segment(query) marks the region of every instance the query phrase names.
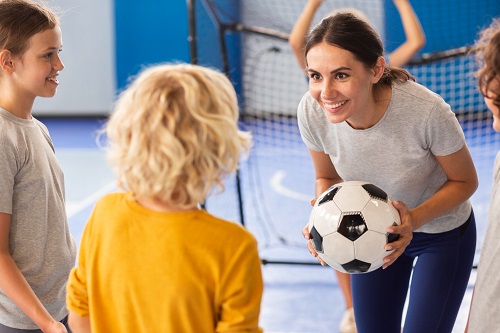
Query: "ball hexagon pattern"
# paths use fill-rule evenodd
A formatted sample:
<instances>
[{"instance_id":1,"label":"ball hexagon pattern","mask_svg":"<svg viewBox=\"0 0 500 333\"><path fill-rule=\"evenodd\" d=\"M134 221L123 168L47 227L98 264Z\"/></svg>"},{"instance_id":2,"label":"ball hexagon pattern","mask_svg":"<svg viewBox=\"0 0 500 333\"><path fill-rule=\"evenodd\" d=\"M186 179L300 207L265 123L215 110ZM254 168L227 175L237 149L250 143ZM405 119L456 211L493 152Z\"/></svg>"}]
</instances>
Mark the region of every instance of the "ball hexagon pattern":
<instances>
[{"instance_id":1,"label":"ball hexagon pattern","mask_svg":"<svg viewBox=\"0 0 500 333\"><path fill-rule=\"evenodd\" d=\"M389 226L401 225L399 213L393 206L387 193L375 185L367 182L357 181L349 181L334 185L320 195L312 209L309 220L308 227L314 247L320 258L333 268L342 272L351 273L364 273L372 271L382 266L384 257L392 252L385 250L385 245L396 240L400 235L390 234L386 231Z\"/></svg>"}]
</instances>

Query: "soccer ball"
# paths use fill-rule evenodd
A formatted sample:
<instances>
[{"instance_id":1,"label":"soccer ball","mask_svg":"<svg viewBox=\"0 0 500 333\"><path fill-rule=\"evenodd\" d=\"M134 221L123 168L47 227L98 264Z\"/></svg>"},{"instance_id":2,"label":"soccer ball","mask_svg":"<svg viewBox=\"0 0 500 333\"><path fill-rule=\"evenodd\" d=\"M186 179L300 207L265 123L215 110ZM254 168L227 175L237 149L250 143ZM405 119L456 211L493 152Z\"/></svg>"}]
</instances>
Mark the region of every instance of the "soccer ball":
<instances>
[{"instance_id":1,"label":"soccer ball","mask_svg":"<svg viewBox=\"0 0 500 333\"><path fill-rule=\"evenodd\" d=\"M364 273L372 271L382 266L384 258L392 252L384 249L385 245L398 239L400 235L387 233L386 229L390 226L401 225L399 212L393 206L387 193L378 187L367 182L355 181L349 181L334 185L321 194L316 201L311 213L308 226L313 245L320 258L336 270L347 273Z\"/></svg>"}]
</instances>

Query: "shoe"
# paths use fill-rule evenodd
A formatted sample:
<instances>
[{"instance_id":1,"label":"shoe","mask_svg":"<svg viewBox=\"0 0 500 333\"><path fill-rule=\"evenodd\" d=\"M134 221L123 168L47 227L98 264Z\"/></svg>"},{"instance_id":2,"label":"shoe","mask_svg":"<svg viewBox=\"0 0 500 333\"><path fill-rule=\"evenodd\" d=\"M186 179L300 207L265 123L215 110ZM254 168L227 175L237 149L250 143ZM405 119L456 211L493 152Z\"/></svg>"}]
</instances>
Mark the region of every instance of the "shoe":
<instances>
[{"instance_id":1,"label":"shoe","mask_svg":"<svg viewBox=\"0 0 500 333\"><path fill-rule=\"evenodd\" d=\"M357 330L354 315L354 311L352 307L348 309L347 309L344 314L341 322L339 326L340 332L341 333L357 333Z\"/></svg>"}]
</instances>

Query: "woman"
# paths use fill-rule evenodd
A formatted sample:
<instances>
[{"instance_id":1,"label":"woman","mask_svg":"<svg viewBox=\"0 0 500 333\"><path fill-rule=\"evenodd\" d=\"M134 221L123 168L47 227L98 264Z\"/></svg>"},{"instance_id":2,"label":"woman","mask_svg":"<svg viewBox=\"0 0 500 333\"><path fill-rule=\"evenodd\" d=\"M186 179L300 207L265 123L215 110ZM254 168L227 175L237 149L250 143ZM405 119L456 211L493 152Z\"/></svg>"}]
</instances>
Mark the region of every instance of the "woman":
<instances>
[{"instance_id":1,"label":"woman","mask_svg":"<svg viewBox=\"0 0 500 333\"><path fill-rule=\"evenodd\" d=\"M324 19L312 30L307 39L305 54L309 79L309 92L304 95L298 107L298 119L302 137L309 149L316 175L316 197L333 184L343 181L358 180L371 182L383 189L395 200L394 206L400 211L402 226L391 227L386 231L399 234L399 240L387 245L386 249L395 251L386 257L383 268L370 273L351 276L354 310L358 332L400 332L403 309L409 287L410 296L404 332L451 332L469 279L476 242L475 220L469 199L476 189L478 184L476 172L461 128L454 114L441 97L415 82L409 73L401 69L386 66L382 42L376 31L363 20L350 13L340 13ZM317 257L311 242L307 244L311 253ZM307 227L302 232L309 239Z\"/></svg>"},{"instance_id":2,"label":"woman","mask_svg":"<svg viewBox=\"0 0 500 333\"><path fill-rule=\"evenodd\" d=\"M391 66L398 67L404 66L425 44L425 34L418 18L409 0L393 0L399 14L402 23L406 38L404 42L397 47L394 51L387 55L388 62ZM299 65L301 69L306 70L306 60L304 56L304 50L307 33L309 32L312 21L317 11L325 0L308 0L304 8L296 22L291 32L288 40ZM336 271L338 283L342 291L346 306L346 310L340 324L340 333L355 333L356 331L352 306L352 294L349 275L341 272ZM369 22L367 17L361 12L353 8L346 8L335 11L338 12L351 12L367 22Z\"/></svg>"}]
</instances>

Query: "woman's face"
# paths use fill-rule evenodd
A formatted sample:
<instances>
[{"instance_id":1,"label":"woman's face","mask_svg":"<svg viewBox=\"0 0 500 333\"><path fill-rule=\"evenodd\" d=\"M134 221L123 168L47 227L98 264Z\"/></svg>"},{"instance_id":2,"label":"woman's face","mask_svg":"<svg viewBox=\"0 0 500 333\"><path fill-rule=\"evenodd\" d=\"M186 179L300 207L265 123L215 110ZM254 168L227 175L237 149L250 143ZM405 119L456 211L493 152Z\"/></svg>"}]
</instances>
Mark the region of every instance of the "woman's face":
<instances>
[{"instance_id":1,"label":"woman's face","mask_svg":"<svg viewBox=\"0 0 500 333\"><path fill-rule=\"evenodd\" d=\"M323 42L312 47L306 55L309 80L309 90L311 95L320 105L330 122L335 123L346 121L355 128L362 127L364 122L370 118L370 114L376 111L374 107L373 86L379 79L381 74L377 65L373 70L367 69L362 62L358 61L350 51Z\"/></svg>"}]
</instances>

